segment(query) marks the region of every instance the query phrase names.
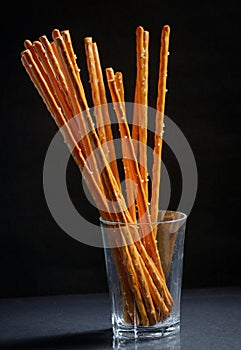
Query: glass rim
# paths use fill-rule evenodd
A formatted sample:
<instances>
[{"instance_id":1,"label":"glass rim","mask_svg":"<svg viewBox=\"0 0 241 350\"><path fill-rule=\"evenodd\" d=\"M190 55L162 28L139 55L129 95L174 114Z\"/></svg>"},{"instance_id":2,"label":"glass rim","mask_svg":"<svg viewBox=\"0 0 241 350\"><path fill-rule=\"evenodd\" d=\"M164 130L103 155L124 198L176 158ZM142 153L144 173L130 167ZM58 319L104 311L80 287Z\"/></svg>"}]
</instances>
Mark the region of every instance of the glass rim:
<instances>
[{"instance_id":1,"label":"glass rim","mask_svg":"<svg viewBox=\"0 0 241 350\"><path fill-rule=\"evenodd\" d=\"M103 224L111 226L118 225L123 226L140 225L151 225L164 224L179 223L183 221L186 221L188 215L180 211L168 210L159 210L158 213L162 212L180 214L181 216L181 217L176 219L170 220L150 222L138 222L140 221L132 222L113 221L104 220L100 215L99 220L102 225Z\"/></svg>"}]
</instances>

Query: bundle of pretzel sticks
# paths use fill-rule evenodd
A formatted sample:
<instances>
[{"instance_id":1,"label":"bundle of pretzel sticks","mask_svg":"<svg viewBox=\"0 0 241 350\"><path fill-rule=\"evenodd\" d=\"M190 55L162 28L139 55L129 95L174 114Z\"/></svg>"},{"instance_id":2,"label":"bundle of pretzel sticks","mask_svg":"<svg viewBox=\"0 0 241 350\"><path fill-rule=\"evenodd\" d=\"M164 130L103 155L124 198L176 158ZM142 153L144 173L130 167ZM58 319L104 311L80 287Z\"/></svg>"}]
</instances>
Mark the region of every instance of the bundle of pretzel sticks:
<instances>
[{"instance_id":1,"label":"bundle of pretzel sticks","mask_svg":"<svg viewBox=\"0 0 241 350\"><path fill-rule=\"evenodd\" d=\"M24 40L25 49L20 53L23 65L62 134L77 165L81 172L103 220L117 223L145 223L144 227L149 227L140 234L139 230L122 226L119 232L123 244L111 248L123 293L124 318L127 323L134 323L144 326L153 325L166 319L170 314L173 304L173 300L167 285L156 240L157 228L150 223L158 222L162 142L163 131L170 29L166 24L161 31L160 57L156 109L155 129L152 171L152 186L148 186L147 154L148 104L149 39L149 33L140 26L136 29L136 84L132 128L128 123L126 113L123 77L121 72L116 72L111 68L106 68L104 77L97 45L90 37L84 38L85 51L95 115L94 121L89 108L69 30L60 31L56 28L52 32L52 42L44 35L36 41ZM108 105L105 80L109 89L120 133L125 180L132 180L136 185L135 190L130 181L126 181L125 194L122 190Z\"/></svg>"}]
</instances>

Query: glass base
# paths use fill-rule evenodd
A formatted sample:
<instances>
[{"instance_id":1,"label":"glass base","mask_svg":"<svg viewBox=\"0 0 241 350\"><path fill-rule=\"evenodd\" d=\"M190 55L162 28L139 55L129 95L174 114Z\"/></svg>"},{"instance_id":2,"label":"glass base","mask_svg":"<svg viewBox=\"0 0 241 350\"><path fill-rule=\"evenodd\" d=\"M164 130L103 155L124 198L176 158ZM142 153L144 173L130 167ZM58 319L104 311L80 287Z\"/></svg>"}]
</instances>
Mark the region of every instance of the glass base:
<instances>
[{"instance_id":1,"label":"glass base","mask_svg":"<svg viewBox=\"0 0 241 350\"><path fill-rule=\"evenodd\" d=\"M154 350L181 350L180 337L180 332L178 332L167 336L165 336L153 338L148 337L138 339L140 338L135 339L121 338L113 338L112 348L116 350L145 350L149 349Z\"/></svg>"},{"instance_id":2,"label":"glass base","mask_svg":"<svg viewBox=\"0 0 241 350\"><path fill-rule=\"evenodd\" d=\"M116 322L113 326L113 337L117 339L133 340L138 339L154 339L170 336L179 332L180 330L180 320L175 318L175 320L170 317L166 321L159 323L154 326L148 326L146 327L142 326L130 325L126 323L121 323Z\"/></svg>"}]
</instances>

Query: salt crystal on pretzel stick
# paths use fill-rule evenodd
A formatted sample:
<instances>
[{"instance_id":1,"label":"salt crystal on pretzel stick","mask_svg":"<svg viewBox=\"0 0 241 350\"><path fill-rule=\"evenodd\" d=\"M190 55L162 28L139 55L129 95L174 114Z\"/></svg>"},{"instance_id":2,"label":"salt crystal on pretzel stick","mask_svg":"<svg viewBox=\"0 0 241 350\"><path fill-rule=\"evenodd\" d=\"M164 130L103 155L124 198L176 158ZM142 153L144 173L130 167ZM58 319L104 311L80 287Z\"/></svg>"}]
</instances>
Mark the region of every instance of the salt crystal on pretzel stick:
<instances>
[{"instance_id":1,"label":"salt crystal on pretzel stick","mask_svg":"<svg viewBox=\"0 0 241 350\"><path fill-rule=\"evenodd\" d=\"M152 222L156 222L158 218L159 202L160 177L161 173L161 164L162 142L163 125L164 119L165 105L166 87L167 73L168 57L169 47L170 27L166 24L162 29L161 39L160 58L159 76L158 87L158 92L156 108L157 109L156 118L155 135L154 144L152 176L152 183L151 206L151 218ZM154 234L156 237L156 229Z\"/></svg>"}]
</instances>

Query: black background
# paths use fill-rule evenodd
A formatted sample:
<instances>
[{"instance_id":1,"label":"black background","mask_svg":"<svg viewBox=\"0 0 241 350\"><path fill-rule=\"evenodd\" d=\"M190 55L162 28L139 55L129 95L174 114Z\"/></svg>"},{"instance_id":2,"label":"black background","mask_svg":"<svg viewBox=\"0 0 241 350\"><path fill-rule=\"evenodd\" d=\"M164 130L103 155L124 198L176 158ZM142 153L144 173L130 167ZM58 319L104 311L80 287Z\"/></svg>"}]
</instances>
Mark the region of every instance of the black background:
<instances>
[{"instance_id":1,"label":"black background","mask_svg":"<svg viewBox=\"0 0 241 350\"><path fill-rule=\"evenodd\" d=\"M189 4L148 0L143 2L136 1L125 4L118 2L79 2L68 1L63 4L52 2L47 4L32 2L28 5L23 2L19 5L6 4L7 9L1 21L1 178L0 293L1 297L46 295L51 294L99 292L107 291L103 250L80 243L62 231L51 216L44 197L42 181L42 170L46 152L57 129L46 108L21 64L20 53L24 48L23 43L25 39L36 40L45 33L50 39L53 28L70 30L90 105L91 101L82 39L86 36L92 36L98 43L103 67L111 66L124 74L127 101L133 101L135 77L135 30L139 24L150 32L150 88L149 105L155 107L160 34L163 24L169 24L171 28L171 38L166 113L182 130L191 146L197 162L199 180L196 201L188 220L185 248L183 286L186 288L235 285L241 284L240 265L241 246L240 231L240 113L240 6L233 3L205 2ZM80 174L70 159L67 174L67 183L75 205L83 215L98 218L95 211L83 197Z\"/></svg>"}]
</instances>

